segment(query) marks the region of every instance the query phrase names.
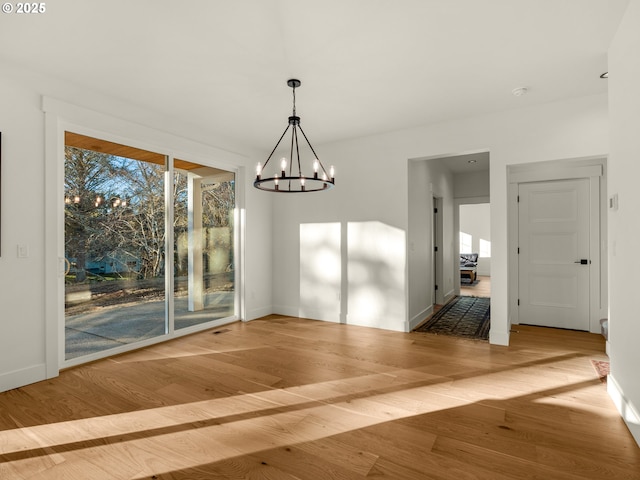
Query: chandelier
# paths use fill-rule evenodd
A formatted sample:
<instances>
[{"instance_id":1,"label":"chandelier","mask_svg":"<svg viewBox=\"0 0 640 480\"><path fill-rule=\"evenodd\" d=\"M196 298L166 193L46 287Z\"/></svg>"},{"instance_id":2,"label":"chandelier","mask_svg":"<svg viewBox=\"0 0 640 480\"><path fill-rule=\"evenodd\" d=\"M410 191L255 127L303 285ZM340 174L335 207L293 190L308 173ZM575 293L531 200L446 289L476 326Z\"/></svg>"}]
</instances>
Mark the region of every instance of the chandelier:
<instances>
[{"instance_id":1,"label":"chandelier","mask_svg":"<svg viewBox=\"0 0 640 480\"><path fill-rule=\"evenodd\" d=\"M264 164L258 163L256 170L256 178L253 185L259 189L272 192L291 193L310 192L327 190L333 187L335 183L333 166L327 171L319 159L302 128L300 124L300 117L296 115L295 96L295 89L301 85L300 79L289 79L286 84L293 89L293 114L287 118L289 123ZM279 173L276 166L270 170L278 173L264 175L267 167L275 152L291 127L291 136L289 161L285 158L281 158ZM298 142L298 132L299 130L314 156L306 175L303 173Z\"/></svg>"}]
</instances>

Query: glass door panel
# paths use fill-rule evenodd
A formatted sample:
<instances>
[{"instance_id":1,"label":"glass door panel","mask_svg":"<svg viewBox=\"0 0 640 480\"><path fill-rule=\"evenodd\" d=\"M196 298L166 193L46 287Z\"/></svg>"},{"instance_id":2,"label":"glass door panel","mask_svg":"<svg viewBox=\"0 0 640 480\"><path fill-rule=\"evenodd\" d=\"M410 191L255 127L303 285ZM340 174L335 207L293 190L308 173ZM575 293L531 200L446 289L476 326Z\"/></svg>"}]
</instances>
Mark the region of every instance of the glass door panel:
<instances>
[{"instance_id":1,"label":"glass door panel","mask_svg":"<svg viewBox=\"0 0 640 480\"><path fill-rule=\"evenodd\" d=\"M65 359L69 360L167 334L165 298L165 225L164 175L166 170L166 156L73 133L65 132L65 253L66 266L65 285Z\"/></svg>"},{"instance_id":2,"label":"glass door panel","mask_svg":"<svg viewBox=\"0 0 640 480\"><path fill-rule=\"evenodd\" d=\"M179 160L175 160L174 181L174 324L176 330L220 319L231 317L235 314L235 254L234 249L235 177L234 173Z\"/></svg>"}]
</instances>

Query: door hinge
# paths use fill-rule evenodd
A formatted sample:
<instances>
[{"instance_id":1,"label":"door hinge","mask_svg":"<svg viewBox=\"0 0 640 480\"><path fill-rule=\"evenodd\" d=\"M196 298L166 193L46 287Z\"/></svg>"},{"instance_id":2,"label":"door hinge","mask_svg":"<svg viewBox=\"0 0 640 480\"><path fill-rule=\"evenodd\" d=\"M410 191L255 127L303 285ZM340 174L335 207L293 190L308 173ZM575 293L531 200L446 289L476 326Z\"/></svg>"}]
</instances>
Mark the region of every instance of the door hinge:
<instances>
[{"instance_id":1,"label":"door hinge","mask_svg":"<svg viewBox=\"0 0 640 480\"><path fill-rule=\"evenodd\" d=\"M434 208L434 213L437 214L438 213L438 209L436 208Z\"/></svg>"},{"instance_id":2,"label":"door hinge","mask_svg":"<svg viewBox=\"0 0 640 480\"><path fill-rule=\"evenodd\" d=\"M517 254L520 254L520 249L518 246L517 250Z\"/></svg>"},{"instance_id":3,"label":"door hinge","mask_svg":"<svg viewBox=\"0 0 640 480\"><path fill-rule=\"evenodd\" d=\"M438 288L438 285L435 285L435 289L437 292Z\"/></svg>"},{"instance_id":4,"label":"door hinge","mask_svg":"<svg viewBox=\"0 0 640 480\"><path fill-rule=\"evenodd\" d=\"M434 248L435 253L436 252L438 252L438 248L436 245Z\"/></svg>"},{"instance_id":5,"label":"door hinge","mask_svg":"<svg viewBox=\"0 0 640 480\"><path fill-rule=\"evenodd\" d=\"M519 307L520 303L520 299L517 300L517 304Z\"/></svg>"},{"instance_id":6,"label":"door hinge","mask_svg":"<svg viewBox=\"0 0 640 480\"><path fill-rule=\"evenodd\" d=\"M517 199L518 204L520 201L520 197L518 194Z\"/></svg>"}]
</instances>

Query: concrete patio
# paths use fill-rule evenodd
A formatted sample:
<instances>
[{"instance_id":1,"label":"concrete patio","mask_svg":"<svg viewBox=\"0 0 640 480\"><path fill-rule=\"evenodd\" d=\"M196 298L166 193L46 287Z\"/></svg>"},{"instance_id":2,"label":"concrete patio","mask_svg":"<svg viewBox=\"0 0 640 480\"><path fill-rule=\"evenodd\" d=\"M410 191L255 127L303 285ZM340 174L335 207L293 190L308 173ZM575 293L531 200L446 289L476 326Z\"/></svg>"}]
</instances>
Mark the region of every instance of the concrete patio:
<instances>
[{"instance_id":1,"label":"concrete patio","mask_svg":"<svg viewBox=\"0 0 640 480\"><path fill-rule=\"evenodd\" d=\"M165 335L165 300L153 300L129 304L98 308L86 313L65 316L65 356L67 360L106 350L147 339ZM174 299L174 322L176 330L234 315L234 291L218 291L205 294L203 309L195 312L188 310L188 297L179 297Z\"/></svg>"}]
</instances>

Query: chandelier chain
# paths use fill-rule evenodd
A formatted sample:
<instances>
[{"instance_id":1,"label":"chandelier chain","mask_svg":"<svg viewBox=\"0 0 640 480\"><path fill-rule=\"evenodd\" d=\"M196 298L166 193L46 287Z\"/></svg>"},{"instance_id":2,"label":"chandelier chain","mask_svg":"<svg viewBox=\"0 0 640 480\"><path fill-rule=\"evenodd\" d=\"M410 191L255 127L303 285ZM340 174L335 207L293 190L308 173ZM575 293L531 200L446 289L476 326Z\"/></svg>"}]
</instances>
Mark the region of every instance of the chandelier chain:
<instances>
[{"instance_id":1,"label":"chandelier chain","mask_svg":"<svg viewBox=\"0 0 640 480\"><path fill-rule=\"evenodd\" d=\"M295 88L296 90L295 83L292 87L293 93L293 115L295 118L296 114L296 107L295 102L296 98L295 93Z\"/></svg>"}]
</instances>

